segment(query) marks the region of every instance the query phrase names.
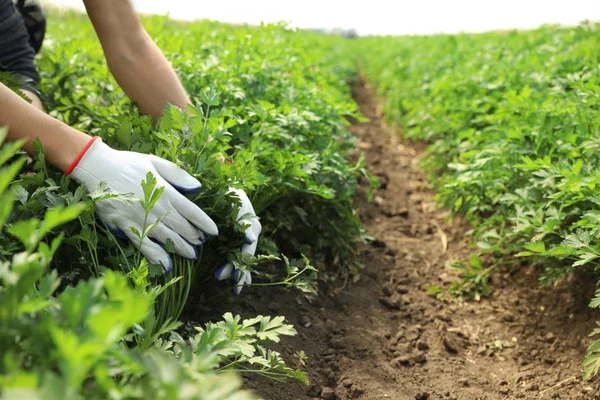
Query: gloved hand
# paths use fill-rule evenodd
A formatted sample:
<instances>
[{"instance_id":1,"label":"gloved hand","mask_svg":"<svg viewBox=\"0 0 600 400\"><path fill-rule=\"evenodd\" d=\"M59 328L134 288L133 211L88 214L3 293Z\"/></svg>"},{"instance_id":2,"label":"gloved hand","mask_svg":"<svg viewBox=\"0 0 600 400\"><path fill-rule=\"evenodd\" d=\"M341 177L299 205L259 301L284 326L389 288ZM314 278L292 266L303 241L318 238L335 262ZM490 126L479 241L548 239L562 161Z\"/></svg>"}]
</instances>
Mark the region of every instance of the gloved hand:
<instances>
[{"instance_id":1,"label":"gloved hand","mask_svg":"<svg viewBox=\"0 0 600 400\"><path fill-rule=\"evenodd\" d=\"M196 192L202 187L199 181L172 163L157 156L133 152L114 150L97 137L92 139L66 171L75 181L86 186L89 191L94 191L99 183L106 182L111 192L124 194L131 193L138 198L144 199L141 183L146 177L147 173L151 172L157 181L155 189L164 186L164 191L150 213L146 222L147 227L153 224L161 217L167 214L157 226L153 228L140 244L140 239L130 228L134 227L142 234L145 212L138 200L129 205L118 199L102 199L97 204L97 215L111 231L118 235L122 232L151 263L161 265L165 274L172 270L172 260L164 248L150 238L164 244L168 239L172 239L177 254L190 259L196 259L198 255L195 245L203 244L207 235L214 236L218 235L217 226L207 214L182 194Z\"/></svg>"},{"instance_id":2,"label":"gloved hand","mask_svg":"<svg viewBox=\"0 0 600 400\"><path fill-rule=\"evenodd\" d=\"M256 215L253 207L247 195L242 189L230 188L228 193L233 193L241 200L241 205L238 214L238 218L237 222L249 225L245 231L244 243L241 249L241 253L254 255L258 244L258 238L261 232L262 228L261 224ZM234 290L234 294L239 295L244 285L252 284L251 273L247 271L243 273L233 267L232 263L227 263L215 271L215 279L222 280L231 277L235 283Z\"/></svg>"}]
</instances>

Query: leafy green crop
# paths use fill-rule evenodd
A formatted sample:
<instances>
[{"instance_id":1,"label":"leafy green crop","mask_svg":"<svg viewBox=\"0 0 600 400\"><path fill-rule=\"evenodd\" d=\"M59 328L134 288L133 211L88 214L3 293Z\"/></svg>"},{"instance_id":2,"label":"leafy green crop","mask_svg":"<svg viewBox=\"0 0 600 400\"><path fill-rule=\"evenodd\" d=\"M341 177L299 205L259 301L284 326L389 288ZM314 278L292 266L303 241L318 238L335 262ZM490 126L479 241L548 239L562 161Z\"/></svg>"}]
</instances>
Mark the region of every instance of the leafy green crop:
<instances>
[{"instance_id":1,"label":"leafy green crop","mask_svg":"<svg viewBox=\"0 0 600 400\"><path fill-rule=\"evenodd\" d=\"M204 293L206 285L218 285L212 277L215 269L229 260L257 274L256 284L267 284L270 278L261 278L260 260L278 260L284 284L310 288L316 276L316 268L302 268L304 275L290 274L290 264L281 254L290 254L293 266L302 265L305 254L322 272L333 275L355 274L361 269L355 258L358 244L365 232L351 201L360 175L371 179L360 161L354 166L344 158L354 142L346 129L348 116L358 117L357 105L351 100L345 79L351 69L318 49L318 44L327 39L319 35L293 32L283 26L235 27L209 22L182 24L160 17L144 18L144 25L172 63L193 101L188 112L169 106L160 122L154 126L149 117L143 116L118 87L109 72L99 43L88 20L79 14L51 10L47 39L38 61L44 103L50 115L92 135L97 135L114 148L155 154L175 162L203 182L203 191L190 197L218 223L221 235L203 246L196 262L174 257L174 274L163 278L159 268L145 263L131 244L116 238L95 220L94 203L110 195L100 188L89 197L69 179L45 164L43 149L39 148L34 160L15 183L18 203L9 223L41 217L45 210L86 201L88 206L78 218L50 234L64 233L65 238L52 264L66 281L99 276L108 268L121 270L142 287L164 286L156 306L157 326L178 318L190 293ZM249 195L264 228L258 250L262 257L239 257L243 227L236 222L236 199L226 191L232 185L244 189ZM19 242L9 237L3 237L0 257L6 257L21 249ZM218 162L223 153L231 163Z\"/></svg>"},{"instance_id":2,"label":"leafy green crop","mask_svg":"<svg viewBox=\"0 0 600 400\"><path fill-rule=\"evenodd\" d=\"M285 285L313 292L317 268L331 276L357 274L360 268L355 256L364 231L351 201L361 175L375 183L361 162L350 164L345 157L355 146L347 129L347 116L360 117L345 81L353 67L326 53L330 38L287 30L284 26L235 27L209 22L182 24L160 17L145 17L143 22L174 67L194 102L186 111L169 106L157 125L141 114L118 87L109 72L91 25L81 14L51 10L47 38L38 60L44 103L49 114L84 132L99 136L114 148L155 154L175 162L203 182L203 191L190 197L217 222L221 235L202 246L197 262L175 257L172 274L163 276L159 267L149 264L129 242L117 238L95 219L96 202L114 195L100 185L92 194L46 164L43 147L35 142L36 154L27 163L18 143L3 145L0 154L0 183L0 398L121 399L153 398L248 399L253 396L241 390L237 373L256 373L277 380L292 378L308 383L304 372L287 367L278 353L264 346L296 331L280 317L261 316L246 320L226 312L222 321L208 323L186 339L178 334L179 318L191 292L199 302L208 286L224 285L213 280L214 270L227 261L257 274L256 286ZM238 199L227 193L232 185L246 190L264 226L257 257L240 256L239 249L243 239L243 226L237 223ZM121 196L124 202L139 201L147 212L162 192L150 174L142 183L144 199ZM279 260L277 274L263 272L262 265ZM1 81L15 89L19 86L11 75L0 74ZM153 226L144 226L137 236L144 237ZM305 353L299 351L299 365L304 365ZM222 153L231 163L220 163Z\"/></svg>"},{"instance_id":3,"label":"leafy green crop","mask_svg":"<svg viewBox=\"0 0 600 400\"><path fill-rule=\"evenodd\" d=\"M164 288L157 286L150 289L137 285L133 287L125 274L108 269L99 277L64 287L56 270L48 269L65 235L61 232L48 243L43 240L53 230L81 215L87 206L84 202L48 209L41 219L28 219L5 225L17 196L9 186L25 162L24 156L14 159L22 143L1 146L8 130L0 129L0 206L1 237L4 230L19 240L24 250L12 254L9 260L0 261L0 388L0 398L63 399L145 399L150 398L173 399L252 399L252 395L239 389L240 383L235 372L256 373L276 379L293 378L307 383L306 374L288 367L277 353L264 346L279 341L281 335L293 335L297 332L280 317L275 318L259 316L246 321L227 312L223 320L197 329L197 334L186 340L174 331L181 324L168 321L155 329L154 302Z\"/></svg>"},{"instance_id":4,"label":"leafy green crop","mask_svg":"<svg viewBox=\"0 0 600 400\"><path fill-rule=\"evenodd\" d=\"M600 96L598 66L600 62L599 24L584 23L574 28L543 27L534 31L389 38L367 38L354 41L347 51L358 54L363 71L386 98L385 110L389 121L403 127L404 136L431 141L424 167L431 172L441 203L457 213L465 215L475 224L474 239L481 252L495 254L497 264L513 262L513 255L534 256L532 260L545 268L540 282L545 285L558 284L577 271L597 272L600 268L599 168ZM595 342L585 363L585 376L595 375L600 364L600 342ZM474 283L481 282L482 273L473 270L469 275ZM590 305L597 308L600 303L596 298Z\"/></svg>"}]
</instances>

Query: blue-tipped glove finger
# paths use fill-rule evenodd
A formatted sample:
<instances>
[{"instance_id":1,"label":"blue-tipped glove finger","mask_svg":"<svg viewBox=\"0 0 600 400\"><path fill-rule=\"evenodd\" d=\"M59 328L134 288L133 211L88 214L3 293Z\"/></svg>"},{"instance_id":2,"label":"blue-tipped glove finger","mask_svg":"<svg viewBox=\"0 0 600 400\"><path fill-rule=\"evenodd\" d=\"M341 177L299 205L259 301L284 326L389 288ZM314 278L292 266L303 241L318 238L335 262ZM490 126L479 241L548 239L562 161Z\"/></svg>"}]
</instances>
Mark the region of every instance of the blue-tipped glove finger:
<instances>
[{"instance_id":1,"label":"blue-tipped glove finger","mask_svg":"<svg viewBox=\"0 0 600 400\"><path fill-rule=\"evenodd\" d=\"M153 155L116 150L103 143L100 138L92 138L67 173L77 182L84 185L91 193L104 181L106 191L119 195L130 195L134 198L143 199L144 193L141 183L150 172L156 180L156 189L163 187L163 192L148 214L137 201L125 201L118 196L101 199L96 203L96 214L116 237L127 237L152 264L161 264L165 274L172 269L172 260L161 244L166 244L169 240L173 242L176 253L188 259L194 259L199 257L195 247L202 244L208 236L218 236L217 226L203 210L184 196L181 192L191 193L200 190L201 184L197 179L173 163ZM154 228L140 241L139 234L144 233L142 228L155 224Z\"/></svg>"},{"instance_id":2,"label":"blue-tipped glove finger","mask_svg":"<svg viewBox=\"0 0 600 400\"><path fill-rule=\"evenodd\" d=\"M248 197L244 191L239 189L230 188L230 193L234 193L240 200L241 204L238 213L238 218L237 222L248 226L245 231L244 242L241 249L241 254L247 254L254 255L256 251L259 236L261 232L262 228L261 224L256 215L253 207ZM242 273L234 267L232 263L227 263L215 271L215 277L218 281L232 277L234 284L234 294L239 295L245 285L251 284L252 280L251 275L249 271Z\"/></svg>"}]
</instances>

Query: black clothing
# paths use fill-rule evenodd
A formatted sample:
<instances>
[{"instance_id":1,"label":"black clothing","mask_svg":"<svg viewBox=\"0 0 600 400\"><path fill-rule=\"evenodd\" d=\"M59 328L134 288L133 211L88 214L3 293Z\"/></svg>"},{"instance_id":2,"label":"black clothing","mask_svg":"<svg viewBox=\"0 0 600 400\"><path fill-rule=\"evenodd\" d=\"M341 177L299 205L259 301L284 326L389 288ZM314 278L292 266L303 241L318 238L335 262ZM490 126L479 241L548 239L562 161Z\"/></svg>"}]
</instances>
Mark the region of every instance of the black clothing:
<instances>
[{"instance_id":1,"label":"black clothing","mask_svg":"<svg viewBox=\"0 0 600 400\"><path fill-rule=\"evenodd\" d=\"M23 17L29 36L29 42L37 54L41 48L46 30L46 18L40 3L39 0L13 0L18 10Z\"/></svg>"},{"instance_id":2,"label":"black clothing","mask_svg":"<svg viewBox=\"0 0 600 400\"><path fill-rule=\"evenodd\" d=\"M36 88L39 79L34 62L35 53L40 50L45 33L46 23L43 11L37 0L17 0L16 4L11 0L0 0L0 71L11 72L25 78L28 82L23 88L39 94Z\"/></svg>"}]
</instances>

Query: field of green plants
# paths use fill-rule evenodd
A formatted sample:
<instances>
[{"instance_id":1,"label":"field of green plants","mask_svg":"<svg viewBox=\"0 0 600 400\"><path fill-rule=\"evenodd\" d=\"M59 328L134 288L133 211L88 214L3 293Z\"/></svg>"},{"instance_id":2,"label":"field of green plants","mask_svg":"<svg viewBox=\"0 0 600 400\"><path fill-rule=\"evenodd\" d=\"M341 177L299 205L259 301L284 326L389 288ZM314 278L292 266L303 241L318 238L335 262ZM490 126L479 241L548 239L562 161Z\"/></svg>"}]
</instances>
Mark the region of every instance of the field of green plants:
<instances>
[{"instance_id":1,"label":"field of green plants","mask_svg":"<svg viewBox=\"0 0 600 400\"><path fill-rule=\"evenodd\" d=\"M316 49L323 37L309 34L299 35L276 25L246 28L210 23L179 24L162 17L146 18L143 23L176 70L193 101L192 115L171 106L156 127L127 99L111 77L99 43L87 18L76 13L51 12L46 42L38 61L45 106L51 115L91 135L98 135L114 148L152 153L172 160L203 182L203 191L190 198L215 219L221 235L203 245L197 261L175 258L173 272L167 275L145 261L129 242L118 239L95 220L94 203L108 195L100 189L88 196L73 181L45 164L42 148L27 166L17 143L4 143L1 153L0 262L0 386L3 398L85 398L246 399L252 396L239 390L239 380L226 372L250 370L275 379L288 377L306 381L305 373L286 366L279 355L266 346L296 331L280 317L260 316L246 321L230 314L198 330L195 336L183 338L177 333L178 320L190 294L197 304L232 293L232 281L216 282L214 271L229 260L239 269L253 271L255 285L283 284L307 292L315 290L317 264L322 275L354 277L361 267L354 256L365 232L351 203L359 175L367 175L360 161L352 165L343 157L354 145L346 130L347 116L358 115L346 84L353 63L342 66ZM256 257L240 254L244 228L237 221L236 199L226 192L231 179L248 193L264 228ZM151 178L142 183L145 197L139 200L147 211L158 194ZM231 163L217 162L222 153Z\"/></svg>"},{"instance_id":2,"label":"field of green plants","mask_svg":"<svg viewBox=\"0 0 600 400\"><path fill-rule=\"evenodd\" d=\"M306 292L315 292L319 278L357 278L362 268L357 259L360 243L368 239L352 200L361 178L375 188L377 180L364 169L362 159L349 161L355 143L347 129L349 117L361 118L350 93L349 83L359 71L380 90L389 124L401 127L405 136L431 142L423 167L431 172L440 203L474 224L473 241L481 255L491 253L495 264L483 267L476 256L463 268L466 278L449 289L455 296L478 297L486 293L490 271L518 261L543 265L542 285L565 284L575 273L593 274L600 266L600 178L596 172L600 164L600 48L600 25L588 23L570 29L546 27L534 31L449 36L347 39L285 29L283 25L244 27L207 22L181 23L162 17L144 17L144 25L173 65L194 103L190 114L171 106L157 125L138 111L112 79L90 22L78 13L52 11L46 41L37 61L47 113L80 130L99 136L114 148L155 154L173 161L203 182L203 191L189 197L215 220L221 233L203 245L197 261L174 257L174 270L168 275L146 262L133 245L114 236L95 219L95 203L108 195L100 189L88 196L83 188L46 164L42 148L31 161L19 149L21 143L4 143L6 128L0 134L0 399L252 399L254 395L242 389L239 373L254 373L271 378L307 381L306 373L288 365L269 345L297 332L279 316L259 316L244 320L230 313L199 327L193 336L182 335L179 321L189 297L199 304L232 295L232 281L216 282L213 272L228 260L241 270L252 271L255 286L283 285ZM264 228L256 257L240 254L244 228L237 221L236 199L226 192L232 180L248 193ZM600 368L600 341L593 344L585 361L585 376L593 376ZM143 208L150 208L157 193L151 178L144 182ZM589 306L600 307L600 291ZM306 355L298 348L298 367ZM231 163L217 162L223 153ZM433 286L430 294L446 294ZM13 78L3 73L3 83Z\"/></svg>"},{"instance_id":3,"label":"field of green plants","mask_svg":"<svg viewBox=\"0 0 600 400\"><path fill-rule=\"evenodd\" d=\"M421 37L367 38L355 42L352 47L359 56L362 71L385 98L385 113L390 123L401 127L405 137L425 140L431 143L423 166L430 172L441 204L458 214L467 216L474 226L473 240L481 254L492 253L496 263L485 270L476 257L471 264L457 266L467 273L464 282L452 286L453 294L475 296L487 293L488 274L496 267L519 262L514 256L529 257L525 262L543 265L542 285L563 285L574 274L597 272L600 268L600 133L600 23L584 23L574 28L543 27L534 31ZM585 375L589 377L600 369L600 340L590 347L585 363ZM600 307L600 291L589 307ZM433 287L430 293L439 294L440 289Z\"/></svg>"}]
</instances>

